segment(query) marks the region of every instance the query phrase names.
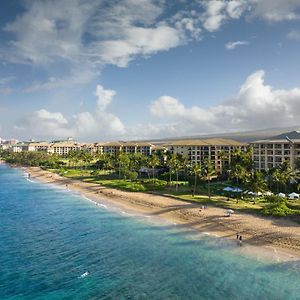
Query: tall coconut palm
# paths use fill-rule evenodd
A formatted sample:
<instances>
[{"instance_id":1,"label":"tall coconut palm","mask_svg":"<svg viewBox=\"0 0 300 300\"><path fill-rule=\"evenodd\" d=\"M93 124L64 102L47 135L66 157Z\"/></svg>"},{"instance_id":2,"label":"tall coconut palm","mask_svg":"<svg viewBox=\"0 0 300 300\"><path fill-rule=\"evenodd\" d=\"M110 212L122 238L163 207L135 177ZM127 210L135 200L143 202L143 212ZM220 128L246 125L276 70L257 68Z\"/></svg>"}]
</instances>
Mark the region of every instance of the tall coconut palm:
<instances>
[{"instance_id":1,"label":"tall coconut palm","mask_svg":"<svg viewBox=\"0 0 300 300\"><path fill-rule=\"evenodd\" d=\"M200 164L198 163L194 163L191 167L191 172L194 176L194 181L193 194L192 196L194 197L196 192L197 180L201 174L202 172L202 168Z\"/></svg>"},{"instance_id":2,"label":"tall coconut palm","mask_svg":"<svg viewBox=\"0 0 300 300\"><path fill-rule=\"evenodd\" d=\"M220 161L221 165L220 163L220 172L222 176L224 172L224 164L223 164L225 160L227 160L229 156L228 154L229 153L223 150L218 153L218 154Z\"/></svg>"},{"instance_id":3,"label":"tall coconut palm","mask_svg":"<svg viewBox=\"0 0 300 300\"><path fill-rule=\"evenodd\" d=\"M236 181L237 186L238 186L245 180L247 176L247 172L245 168L241 165L239 164L235 164L237 165L234 165L230 172L230 178Z\"/></svg>"},{"instance_id":4,"label":"tall coconut palm","mask_svg":"<svg viewBox=\"0 0 300 300\"><path fill-rule=\"evenodd\" d=\"M247 177L247 185L248 185L250 190L256 193L265 191L267 187L267 183L265 177L263 173L259 171L254 171L249 174L251 175Z\"/></svg>"},{"instance_id":5,"label":"tall coconut palm","mask_svg":"<svg viewBox=\"0 0 300 300\"><path fill-rule=\"evenodd\" d=\"M156 156L158 155L152 154L148 161L149 167L153 168L152 169L153 183L155 182L155 169L160 163L160 161L158 157Z\"/></svg>"},{"instance_id":6,"label":"tall coconut palm","mask_svg":"<svg viewBox=\"0 0 300 300\"><path fill-rule=\"evenodd\" d=\"M208 191L209 200L211 200L211 194L210 183L213 177L216 173L214 165L207 159L205 161L204 159L203 172L203 176L206 181L207 181L207 185Z\"/></svg>"},{"instance_id":7,"label":"tall coconut palm","mask_svg":"<svg viewBox=\"0 0 300 300\"><path fill-rule=\"evenodd\" d=\"M179 172L183 169L183 165L181 157L179 155L175 154L174 156L173 154L169 162L170 170L170 172L175 172L176 176L176 191L178 191L178 190Z\"/></svg>"}]
</instances>

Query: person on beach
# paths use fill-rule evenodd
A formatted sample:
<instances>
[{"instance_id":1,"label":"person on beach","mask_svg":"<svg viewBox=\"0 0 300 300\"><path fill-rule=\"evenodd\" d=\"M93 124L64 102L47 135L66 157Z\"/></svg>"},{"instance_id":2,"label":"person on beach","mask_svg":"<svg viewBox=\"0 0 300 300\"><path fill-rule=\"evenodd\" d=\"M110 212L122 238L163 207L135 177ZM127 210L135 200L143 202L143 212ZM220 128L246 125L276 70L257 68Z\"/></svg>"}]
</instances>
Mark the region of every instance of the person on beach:
<instances>
[{"instance_id":1,"label":"person on beach","mask_svg":"<svg viewBox=\"0 0 300 300\"><path fill-rule=\"evenodd\" d=\"M240 234L239 239L239 245L242 246L242 236Z\"/></svg>"}]
</instances>

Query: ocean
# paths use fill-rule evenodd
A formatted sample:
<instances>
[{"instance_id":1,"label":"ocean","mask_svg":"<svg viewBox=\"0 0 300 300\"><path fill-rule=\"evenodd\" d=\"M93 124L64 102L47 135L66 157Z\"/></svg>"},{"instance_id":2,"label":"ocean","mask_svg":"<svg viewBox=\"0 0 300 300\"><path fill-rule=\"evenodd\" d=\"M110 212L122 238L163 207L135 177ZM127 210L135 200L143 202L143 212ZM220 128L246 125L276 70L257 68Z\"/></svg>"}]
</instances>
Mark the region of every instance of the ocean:
<instances>
[{"instance_id":1,"label":"ocean","mask_svg":"<svg viewBox=\"0 0 300 300\"><path fill-rule=\"evenodd\" d=\"M21 170L0 164L0 300L11 299L134 299L300 299L300 262L279 262L242 254L235 251L236 245L211 236L191 233L165 221L158 222L145 217L131 216L117 209L89 201L80 195L55 186L28 180Z\"/></svg>"}]
</instances>

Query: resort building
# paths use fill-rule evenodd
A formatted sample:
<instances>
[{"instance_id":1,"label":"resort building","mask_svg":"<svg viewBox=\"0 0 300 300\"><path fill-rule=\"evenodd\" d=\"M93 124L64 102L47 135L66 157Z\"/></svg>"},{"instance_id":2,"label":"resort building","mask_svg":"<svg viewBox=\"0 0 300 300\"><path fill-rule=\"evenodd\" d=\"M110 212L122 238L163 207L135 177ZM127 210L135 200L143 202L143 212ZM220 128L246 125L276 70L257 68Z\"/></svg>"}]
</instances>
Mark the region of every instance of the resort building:
<instances>
[{"instance_id":1,"label":"resort building","mask_svg":"<svg viewBox=\"0 0 300 300\"><path fill-rule=\"evenodd\" d=\"M137 151L137 145L136 143L128 142L121 142L121 151L128 154L136 153Z\"/></svg>"},{"instance_id":2,"label":"resort building","mask_svg":"<svg viewBox=\"0 0 300 300\"><path fill-rule=\"evenodd\" d=\"M154 145L151 144L146 142L137 143L127 142L123 142L122 145L122 152L127 153L139 153L149 156L152 154L152 150L154 146Z\"/></svg>"},{"instance_id":3,"label":"resort building","mask_svg":"<svg viewBox=\"0 0 300 300\"><path fill-rule=\"evenodd\" d=\"M253 149L253 155L254 167L258 170L268 170L272 168L277 167L285 161L289 161L293 170L295 168L296 162L300 157L300 131L291 131L293 132L284 133L277 136L272 137L268 139L256 141L250 144Z\"/></svg>"},{"instance_id":4,"label":"resort building","mask_svg":"<svg viewBox=\"0 0 300 300\"><path fill-rule=\"evenodd\" d=\"M91 143L92 144L82 144L81 146L81 150L88 152L92 153L90 154L95 154L96 152L95 148L95 144Z\"/></svg>"},{"instance_id":5,"label":"resort building","mask_svg":"<svg viewBox=\"0 0 300 300\"><path fill-rule=\"evenodd\" d=\"M247 145L230 139L221 139L213 138L211 139L205 139L185 140L175 141L171 143L163 145L173 154L179 154L188 159L188 161L192 164L198 163L201 164L207 159L214 164L217 172L222 172L222 170L230 164L232 151L235 149L245 150Z\"/></svg>"},{"instance_id":6,"label":"resort building","mask_svg":"<svg viewBox=\"0 0 300 300\"><path fill-rule=\"evenodd\" d=\"M138 143L134 142L125 142L119 141L121 142L111 142L105 143L100 146L98 144L98 147L100 151L98 152L114 154L119 153L121 152L130 154L131 153L140 153L149 156L151 155L154 147L155 147L153 144L145 142Z\"/></svg>"},{"instance_id":7,"label":"resort building","mask_svg":"<svg viewBox=\"0 0 300 300\"><path fill-rule=\"evenodd\" d=\"M103 148L105 144L103 143L94 143L94 153L97 153L102 154L104 150L103 149Z\"/></svg>"},{"instance_id":8,"label":"resort building","mask_svg":"<svg viewBox=\"0 0 300 300\"><path fill-rule=\"evenodd\" d=\"M48 152L50 148L51 144L47 142L31 142L33 143L28 143L28 147L27 151L41 151Z\"/></svg>"},{"instance_id":9,"label":"resort building","mask_svg":"<svg viewBox=\"0 0 300 300\"><path fill-rule=\"evenodd\" d=\"M13 151L11 152L20 153L18 152L28 151L28 147L29 143L23 142L22 142L12 145L9 146L11 147L7 148Z\"/></svg>"},{"instance_id":10,"label":"resort building","mask_svg":"<svg viewBox=\"0 0 300 300\"><path fill-rule=\"evenodd\" d=\"M122 148L122 144L119 142L108 142L103 145L103 153L108 154L116 154L120 152L121 152Z\"/></svg>"},{"instance_id":11,"label":"resort building","mask_svg":"<svg viewBox=\"0 0 300 300\"><path fill-rule=\"evenodd\" d=\"M139 153L143 154L147 156L151 156L153 152L154 150L155 152L155 146L152 144L144 142L145 143L137 143L136 148L136 152Z\"/></svg>"},{"instance_id":12,"label":"resort building","mask_svg":"<svg viewBox=\"0 0 300 300\"><path fill-rule=\"evenodd\" d=\"M61 155L67 155L70 151L74 151L81 150L81 144L79 144L73 141L61 141L63 142L58 142L52 143L48 150L49 153L55 153Z\"/></svg>"}]
</instances>

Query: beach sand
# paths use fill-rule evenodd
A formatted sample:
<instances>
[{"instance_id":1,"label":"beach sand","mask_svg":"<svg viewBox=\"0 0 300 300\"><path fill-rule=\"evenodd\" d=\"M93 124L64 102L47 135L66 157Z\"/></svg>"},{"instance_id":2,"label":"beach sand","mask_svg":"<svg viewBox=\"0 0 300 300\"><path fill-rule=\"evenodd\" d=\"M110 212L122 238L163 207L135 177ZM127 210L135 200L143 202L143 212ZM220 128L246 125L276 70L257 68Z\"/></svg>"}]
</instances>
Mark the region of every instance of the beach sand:
<instances>
[{"instance_id":1,"label":"beach sand","mask_svg":"<svg viewBox=\"0 0 300 300\"><path fill-rule=\"evenodd\" d=\"M269 252L275 254L278 261L300 260L300 225L291 221L274 218L265 218L242 213L235 213L228 217L225 216L225 209L210 206L206 206L204 210L201 205L194 203L178 200L171 197L135 192L130 192L122 191L105 187L98 184L82 182L82 181L66 178L50 172L37 168L32 167L26 168L26 172L30 173L30 178L58 185L80 193L94 201L102 203L105 201L127 212L144 215L162 218L168 221L184 231L194 229L204 233L226 238L234 242L236 241L236 234L239 233L243 238L243 246L248 245L246 252L251 252L259 246L268 258Z\"/></svg>"}]
</instances>

